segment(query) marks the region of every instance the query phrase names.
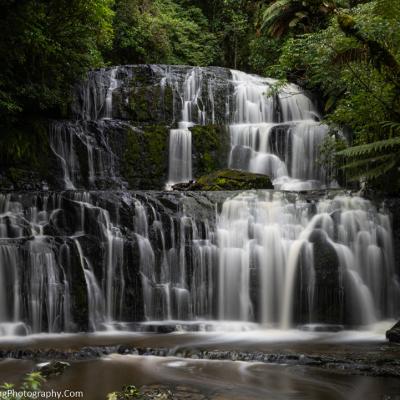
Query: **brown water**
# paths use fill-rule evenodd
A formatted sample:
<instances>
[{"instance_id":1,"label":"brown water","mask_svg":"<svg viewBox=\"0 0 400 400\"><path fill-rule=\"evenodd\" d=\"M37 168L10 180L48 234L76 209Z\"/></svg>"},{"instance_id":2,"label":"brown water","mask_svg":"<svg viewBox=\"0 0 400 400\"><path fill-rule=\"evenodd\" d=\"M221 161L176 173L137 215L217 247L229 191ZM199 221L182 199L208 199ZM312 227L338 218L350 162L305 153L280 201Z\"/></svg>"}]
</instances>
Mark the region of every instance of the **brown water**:
<instances>
[{"instance_id":1,"label":"brown water","mask_svg":"<svg viewBox=\"0 0 400 400\"><path fill-rule=\"evenodd\" d=\"M167 357L112 355L106 358L89 361L74 361L61 377L50 378L45 387L60 390L82 390L86 400L100 400L106 398L107 393L121 389L123 385L132 384L139 386L157 384L169 385L172 389L184 386L197 390L204 395L204 399L233 399L306 400L347 400L400 399L400 379L343 375L313 368L228 361L195 360ZM32 361L11 360L0 361L0 373L1 381L15 381L35 366Z\"/></svg>"},{"instance_id":2,"label":"brown water","mask_svg":"<svg viewBox=\"0 0 400 400\"><path fill-rule=\"evenodd\" d=\"M242 400L250 399L287 400L400 400L400 378L363 376L363 369L341 371L337 364L334 371L326 362L323 369L295 364L283 365L222 360L202 360L187 358L121 355L114 354L98 359L70 362L71 366L61 376L52 378L46 384L46 388L58 390L84 390L84 400L103 400L109 392L119 390L125 385L167 385L178 392L182 386L195 390L197 394L185 398L192 400L202 399L219 400L227 399ZM400 346L387 344L383 335L369 332L357 332L323 333L295 331L249 331L245 332L214 332L165 334L119 333L64 335L40 335L21 338L12 337L0 339L0 350L22 349L39 350L55 349L62 352L76 351L85 346L110 346L122 344L139 348L167 348L178 351L182 349L257 352L284 355L322 356L364 365L374 364L383 367L400 358ZM5 359L0 362L0 382L20 382L24 375L34 369L38 361Z\"/></svg>"}]
</instances>

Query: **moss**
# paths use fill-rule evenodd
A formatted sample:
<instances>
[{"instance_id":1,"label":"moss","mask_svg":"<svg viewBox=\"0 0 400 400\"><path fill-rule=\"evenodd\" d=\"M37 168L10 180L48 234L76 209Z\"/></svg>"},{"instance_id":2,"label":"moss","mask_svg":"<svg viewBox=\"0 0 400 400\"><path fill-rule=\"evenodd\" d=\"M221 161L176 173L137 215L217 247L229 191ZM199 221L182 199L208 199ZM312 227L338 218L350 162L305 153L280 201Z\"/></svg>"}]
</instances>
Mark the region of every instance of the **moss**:
<instances>
[{"instance_id":1,"label":"moss","mask_svg":"<svg viewBox=\"0 0 400 400\"><path fill-rule=\"evenodd\" d=\"M179 189L188 190L211 191L240 190L263 189L272 189L273 187L270 178L266 175L256 174L248 172L236 170L225 169L223 170L216 171L210 174L200 177L196 182L188 184L181 184L175 185L174 189L181 190Z\"/></svg>"},{"instance_id":2,"label":"moss","mask_svg":"<svg viewBox=\"0 0 400 400\"><path fill-rule=\"evenodd\" d=\"M161 126L152 126L144 128L144 133L145 145L147 146L147 150L149 158L149 160L153 165L153 170L157 171L158 173L162 173L165 162L165 158L167 149L168 141L168 128Z\"/></svg>"},{"instance_id":3,"label":"moss","mask_svg":"<svg viewBox=\"0 0 400 400\"><path fill-rule=\"evenodd\" d=\"M126 132L125 150L122 158L121 169L122 176L127 180L129 186L134 187L134 184L136 177L135 171L139 164L140 158L140 154L141 148L140 139L138 135L134 130L129 127Z\"/></svg>"},{"instance_id":4,"label":"moss","mask_svg":"<svg viewBox=\"0 0 400 400\"><path fill-rule=\"evenodd\" d=\"M168 159L168 128L164 126L157 126L147 126L141 129L135 129L129 128L126 133L125 151L123 155L121 171L123 176L127 181L130 188L161 188L166 180L166 175Z\"/></svg>"},{"instance_id":5,"label":"moss","mask_svg":"<svg viewBox=\"0 0 400 400\"><path fill-rule=\"evenodd\" d=\"M342 14L338 14L337 19L339 25L344 32L347 32L352 31L355 25L355 21L353 17L347 14L346 14L340 13Z\"/></svg>"},{"instance_id":6,"label":"moss","mask_svg":"<svg viewBox=\"0 0 400 400\"><path fill-rule=\"evenodd\" d=\"M173 111L173 95L172 88L168 86L162 88L159 83L155 84L142 79L141 79L139 75L132 78L130 86L130 92L128 104L128 113L131 120L141 123L146 123L150 124L159 123L164 123L168 124L172 123Z\"/></svg>"},{"instance_id":7,"label":"moss","mask_svg":"<svg viewBox=\"0 0 400 400\"><path fill-rule=\"evenodd\" d=\"M193 165L195 174L198 175L208 174L216 170L224 167L227 163L227 159L229 148L229 136L226 127L215 125L207 125L203 126L195 126L191 128L193 145Z\"/></svg>"}]
</instances>

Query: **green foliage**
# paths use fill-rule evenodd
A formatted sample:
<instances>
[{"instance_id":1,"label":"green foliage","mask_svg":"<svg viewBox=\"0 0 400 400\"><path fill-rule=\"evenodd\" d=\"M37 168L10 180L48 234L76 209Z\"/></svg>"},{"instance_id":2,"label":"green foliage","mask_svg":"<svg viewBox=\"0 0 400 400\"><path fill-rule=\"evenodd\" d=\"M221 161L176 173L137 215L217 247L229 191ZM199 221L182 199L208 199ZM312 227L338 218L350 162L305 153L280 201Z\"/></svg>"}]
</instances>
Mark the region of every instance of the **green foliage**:
<instances>
[{"instance_id":1,"label":"green foliage","mask_svg":"<svg viewBox=\"0 0 400 400\"><path fill-rule=\"evenodd\" d=\"M0 390L5 392L9 390L14 390L15 392L22 391L32 392L41 390L42 385L45 381L44 377L42 376L40 372L35 371L30 373L26 375L20 387L18 389L15 385L8 383L4 383L0 386ZM5 400L26 400L32 398L28 396L19 396L11 394L10 396L5 393L1 398Z\"/></svg>"},{"instance_id":2,"label":"green foliage","mask_svg":"<svg viewBox=\"0 0 400 400\"><path fill-rule=\"evenodd\" d=\"M72 83L88 69L102 63L101 50L111 44L112 32L112 0L56 0L52 1L29 0L25 1L9 1L3 6L0 18L2 33L0 37L0 119L3 126L7 126L6 122L12 122L23 114L34 114L59 110L65 110Z\"/></svg>"},{"instance_id":3,"label":"green foliage","mask_svg":"<svg viewBox=\"0 0 400 400\"><path fill-rule=\"evenodd\" d=\"M297 36L288 36L283 46L281 56L277 64L270 67L268 72L284 82L288 80L294 81L306 88L319 94L324 103L325 121L334 128L341 127L352 134L353 147L340 151L335 157L335 143L325 144L327 152L321 154L321 162L338 164L345 163L344 169L347 179L354 180L362 177L366 180L372 182L382 175L392 174L398 167L398 135L396 128L400 120L400 42L399 3L386 0L367 1L344 12L336 10L337 17L332 13L328 18L328 25L324 28L312 26L313 32ZM383 121L394 121L389 124Z\"/></svg>"},{"instance_id":4,"label":"green foliage","mask_svg":"<svg viewBox=\"0 0 400 400\"><path fill-rule=\"evenodd\" d=\"M276 0L271 4L266 6L262 16L262 29L266 30L270 36L278 38L291 31L298 33L302 33L314 31L324 26L331 13L341 7L349 7L348 1L344 0L316 0L312 1L296 0Z\"/></svg>"},{"instance_id":5,"label":"green foliage","mask_svg":"<svg viewBox=\"0 0 400 400\"><path fill-rule=\"evenodd\" d=\"M400 166L400 135L386 139L356 146L350 147L339 152L338 155L344 157L347 161L342 168L347 171L347 178L350 180L357 180L362 179L367 181L374 180L388 173L393 170L398 170ZM388 122L381 124L398 134L400 133L400 123Z\"/></svg>"},{"instance_id":6,"label":"green foliage","mask_svg":"<svg viewBox=\"0 0 400 400\"><path fill-rule=\"evenodd\" d=\"M216 40L213 34L209 32L208 22L199 8L192 6L184 7L174 0L155 0L151 2L143 0L116 0L116 16L114 20L115 38L110 57L114 64L137 63L160 63L177 64L208 65L212 63L216 55Z\"/></svg>"},{"instance_id":7,"label":"green foliage","mask_svg":"<svg viewBox=\"0 0 400 400\"><path fill-rule=\"evenodd\" d=\"M138 399L142 399L142 396L140 391L136 386L132 385L126 385L128 386L124 386L121 392L113 392L108 394L107 396L107 400L125 400Z\"/></svg>"},{"instance_id":8,"label":"green foliage","mask_svg":"<svg viewBox=\"0 0 400 400\"><path fill-rule=\"evenodd\" d=\"M174 397L172 393L169 389L165 388L161 388L153 389L149 388L144 392L139 389L133 385L128 385L123 387L122 391L117 392L113 392L107 395L107 400L168 400L172 400Z\"/></svg>"},{"instance_id":9,"label":"green foliage","mask_svg":"<svg viewBox=\"0 0 400 400\"><path fill-rule=\"evenodd\" d=\"M319 151L319 155L317 161L318 164L322 166L325 170L327 174L328 182L339 178L339 170L341 159L341 157L337 154L346 147L346 143L344 139L338 135L333 134L331 135L327 135L326 137L320 146Z\"/></svg>"}]
</instances>

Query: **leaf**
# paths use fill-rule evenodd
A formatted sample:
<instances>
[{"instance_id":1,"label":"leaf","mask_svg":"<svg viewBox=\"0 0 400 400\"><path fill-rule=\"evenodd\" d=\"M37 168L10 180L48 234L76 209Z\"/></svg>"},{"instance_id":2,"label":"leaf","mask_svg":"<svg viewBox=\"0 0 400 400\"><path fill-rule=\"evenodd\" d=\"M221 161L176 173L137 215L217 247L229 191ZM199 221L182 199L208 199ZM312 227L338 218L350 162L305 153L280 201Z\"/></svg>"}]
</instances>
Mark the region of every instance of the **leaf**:
<instances>
[{"instance_id":1,"label":"leaf","mask_svg":"<svg viewBox=\"0 0 400 400\"><path fill-rule=\"evenodd\" d=\"M339 152L338 155L340 155L348 158L361 156L376 153L374 154L387 150L391 150L400 146L400 137L397 137L389 139L373 142L374 143L365 144L348 148Z\"/></svg>"}]
</instances>

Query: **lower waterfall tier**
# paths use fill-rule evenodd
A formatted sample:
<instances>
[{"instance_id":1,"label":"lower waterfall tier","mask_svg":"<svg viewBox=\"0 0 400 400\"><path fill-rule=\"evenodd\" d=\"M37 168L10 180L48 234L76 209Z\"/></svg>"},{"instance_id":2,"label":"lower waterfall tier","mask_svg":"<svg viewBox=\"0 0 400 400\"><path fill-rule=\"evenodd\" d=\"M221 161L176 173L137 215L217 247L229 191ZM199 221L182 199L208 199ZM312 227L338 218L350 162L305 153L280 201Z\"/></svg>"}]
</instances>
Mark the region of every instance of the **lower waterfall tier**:
<instances>
[{"instance_id":1,"label":"lower waterfall tier","mask_svg":"<svg viewBox=\"0 0 400 400\"><path fill-rule=\"evenodd\" d=\"M344 195L341 191L301 194L263 190L244 192L87 192L77 191L0 194L0 335L46 332L70 332L112 329L134 329L137 322L174 320L191 321L209 320L255 322L272 327L289 328L303 324L318 323L364 326L386 318L398 317L400 301L399 269L395 262L390 216L367 200Z\"/></svg>"}]
</instances>

